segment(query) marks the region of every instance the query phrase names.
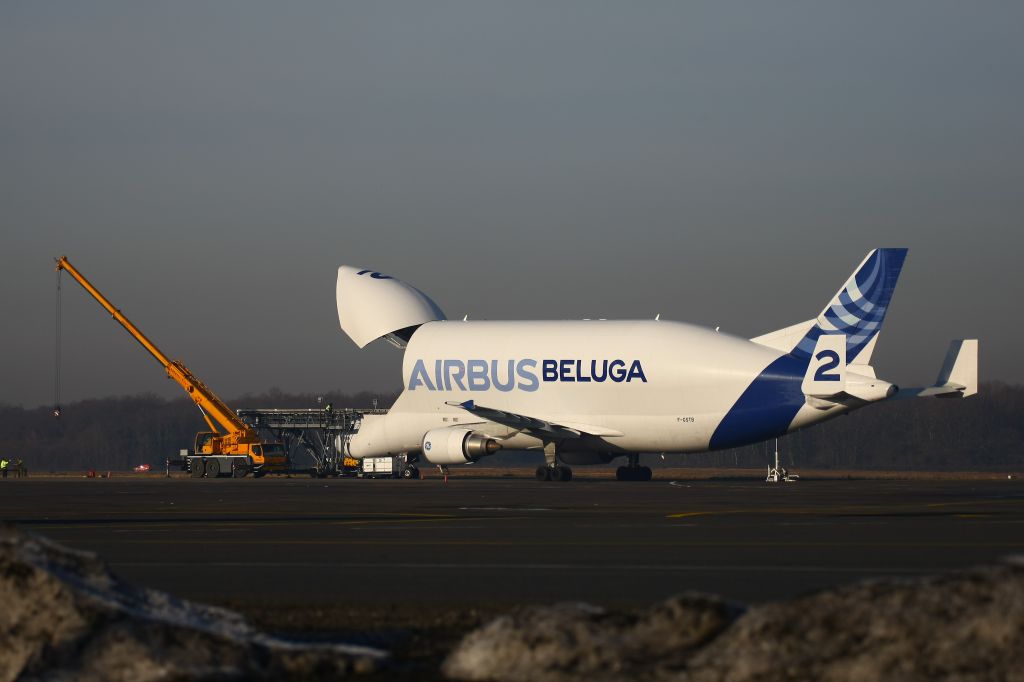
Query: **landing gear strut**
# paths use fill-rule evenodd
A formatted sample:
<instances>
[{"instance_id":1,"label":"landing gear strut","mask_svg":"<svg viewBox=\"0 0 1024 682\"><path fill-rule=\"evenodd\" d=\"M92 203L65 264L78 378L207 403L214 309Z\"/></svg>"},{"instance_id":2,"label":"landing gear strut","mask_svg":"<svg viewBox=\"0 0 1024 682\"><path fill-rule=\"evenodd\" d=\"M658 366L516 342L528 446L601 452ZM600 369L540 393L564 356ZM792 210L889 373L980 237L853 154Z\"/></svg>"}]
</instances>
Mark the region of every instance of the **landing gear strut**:
<instances>
[{"instance_id":1,"label":"landing gear strut","mask_svg":"<svg viewBox=\"0 0 1024 682\"><path fill-rule=\"evenodd\" d=\"M553 442L545 443L544 452L546 463L538 467L534 475L538 481L546 481L567 482L572 479L572 470L567 466L558 464L557 459L557 445Z\"/></svg>"},{"instance_id":2,"label":"landing gear strut","mask_svg":"<svg viewBox=\"0 0 1024 682\"><path fill-rule=\"evenodd\" d=\"M639 455L635 453L628 455L629 464L626 466L619 466L616 472L616 479L620 481L648 481L652 480L653 474L651 468L639 465Z\"/></svg>"}]
</instances>

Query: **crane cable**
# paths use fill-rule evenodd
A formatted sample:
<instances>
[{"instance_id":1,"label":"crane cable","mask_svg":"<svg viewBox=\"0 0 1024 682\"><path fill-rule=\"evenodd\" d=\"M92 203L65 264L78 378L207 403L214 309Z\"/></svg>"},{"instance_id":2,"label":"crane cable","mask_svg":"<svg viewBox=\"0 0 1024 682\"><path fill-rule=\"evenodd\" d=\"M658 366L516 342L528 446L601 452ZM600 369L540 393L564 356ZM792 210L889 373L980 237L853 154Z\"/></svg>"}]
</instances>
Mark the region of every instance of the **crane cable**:
<instances>
[{"instance_id":1,"label":"crane cable","mask_svg":"<svg viewBox=\"0 0 1024 682\"><path fill-rule=\"evenodd\" d=\"M61 357L62 335L62 289L61 285L62 281L62 269L58 267L56 275L56 304L55 327L55 364L54 387L54 401L53 416L58 419L61 415L61 409L60 405L61 393Z\"/></svg>"}]
</instances>

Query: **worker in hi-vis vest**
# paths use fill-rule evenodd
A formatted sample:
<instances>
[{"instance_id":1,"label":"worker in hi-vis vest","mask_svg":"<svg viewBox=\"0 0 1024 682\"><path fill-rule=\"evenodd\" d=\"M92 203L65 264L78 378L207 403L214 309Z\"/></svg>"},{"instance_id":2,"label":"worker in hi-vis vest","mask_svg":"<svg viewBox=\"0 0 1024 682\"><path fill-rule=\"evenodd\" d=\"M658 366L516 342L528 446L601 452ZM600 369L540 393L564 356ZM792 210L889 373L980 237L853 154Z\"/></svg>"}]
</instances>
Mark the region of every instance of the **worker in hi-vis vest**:
<instances>
[{"instance_id":1,"label":"worker in hi-vis vest","mask_svg":"<svg viewBox=\"0 0 1024 682\"><path fill-rule=\"evenodd\" d=\"M0 471L3 479L6 479L8 474L9 460L6 458L0 458Z\"/></svg>"}]
</instances>

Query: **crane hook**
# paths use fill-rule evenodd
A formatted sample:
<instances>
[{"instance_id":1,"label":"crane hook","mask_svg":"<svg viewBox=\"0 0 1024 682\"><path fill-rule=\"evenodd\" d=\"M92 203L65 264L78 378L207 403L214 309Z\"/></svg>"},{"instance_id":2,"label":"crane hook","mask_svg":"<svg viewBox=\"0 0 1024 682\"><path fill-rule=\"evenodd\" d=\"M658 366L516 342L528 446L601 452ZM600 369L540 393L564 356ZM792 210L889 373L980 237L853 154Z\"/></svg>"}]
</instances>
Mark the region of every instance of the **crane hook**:
<instances>
[{"instance_id":1,"label":"crane hook","mask_svg":"<svg viewBox=\"0 0 1024 682\"><path fill-rule=\"evenodd\" d=\"M55 363L54 386L54 403L53 414L54 418L60 418L61 414L60 399L61 395L61 373L62 317L61 288L61 280L62 268L58 267L56 278L56 299L55 332Z\"/></svg>"}]
</instances>

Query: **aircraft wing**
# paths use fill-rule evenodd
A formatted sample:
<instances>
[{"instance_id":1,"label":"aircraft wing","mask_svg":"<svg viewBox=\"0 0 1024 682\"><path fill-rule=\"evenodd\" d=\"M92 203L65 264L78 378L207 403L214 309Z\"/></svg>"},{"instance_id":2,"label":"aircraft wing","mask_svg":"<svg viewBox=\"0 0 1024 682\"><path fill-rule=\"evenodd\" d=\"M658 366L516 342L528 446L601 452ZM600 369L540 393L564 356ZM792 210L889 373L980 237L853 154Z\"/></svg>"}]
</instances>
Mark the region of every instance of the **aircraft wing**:
<instances>
[{"instance_id":1,"label":"aircraft wing","mask_svg":"<svg viewBox=\"0 0 1024 682\"><path fill-rule=\"evenodd\" d=\"M621 432L603 427L573 422L558 422L477 405L473 400L462 402L446 402L447 405L459 407L481 418L541 437L561 439L572 438L578 438L584 435L599 436L623 436Z\"/></svg>"}]
</instances>

